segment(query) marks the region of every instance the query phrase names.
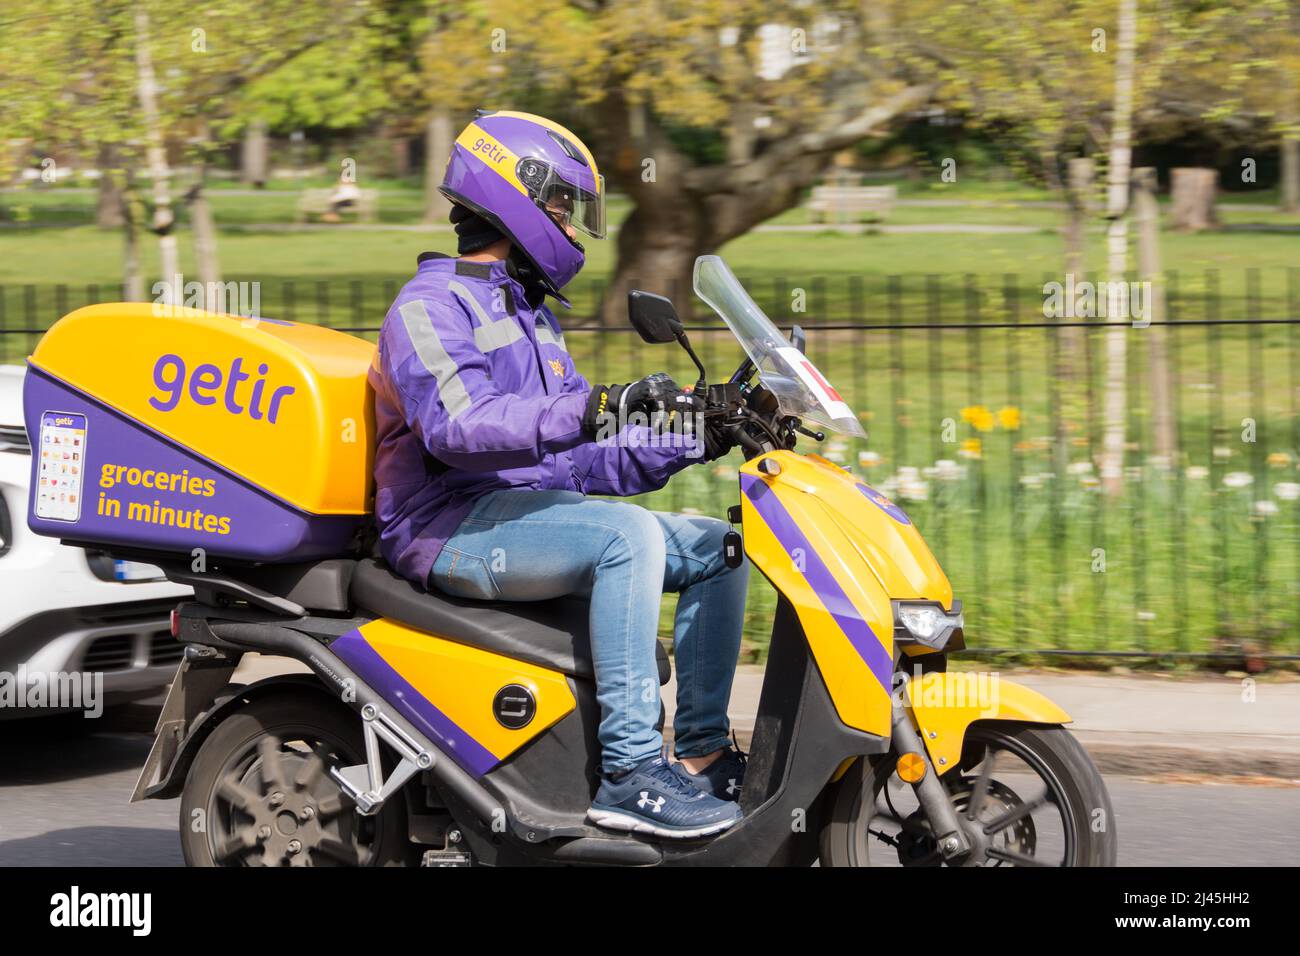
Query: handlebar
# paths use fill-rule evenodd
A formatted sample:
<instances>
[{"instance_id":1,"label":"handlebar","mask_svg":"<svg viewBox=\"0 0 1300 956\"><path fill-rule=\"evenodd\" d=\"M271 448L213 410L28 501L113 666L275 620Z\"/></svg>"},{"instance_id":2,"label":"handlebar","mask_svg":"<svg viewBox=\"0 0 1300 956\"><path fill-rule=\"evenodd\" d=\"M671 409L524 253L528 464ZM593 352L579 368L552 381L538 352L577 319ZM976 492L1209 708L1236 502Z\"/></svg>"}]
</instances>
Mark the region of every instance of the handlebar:
<instances>
[{"instance_id":1,"label":"handlebar","mask_svg":"<svg viewBox=\"0 0 1300 956\"><path fill-rule=\"evenodd\" d=\"M721 423L736 445L741 447L748 459L779 448L790 449L795 447L797 433L821 442L825 433L805 428L797 417L782 414L775 396L761 384L751 386L750 381L757 370L747 357L725 383L706 386L703 396L696 392L697 409L705 418L723 418Z\"/></svg>"}]
</instances>

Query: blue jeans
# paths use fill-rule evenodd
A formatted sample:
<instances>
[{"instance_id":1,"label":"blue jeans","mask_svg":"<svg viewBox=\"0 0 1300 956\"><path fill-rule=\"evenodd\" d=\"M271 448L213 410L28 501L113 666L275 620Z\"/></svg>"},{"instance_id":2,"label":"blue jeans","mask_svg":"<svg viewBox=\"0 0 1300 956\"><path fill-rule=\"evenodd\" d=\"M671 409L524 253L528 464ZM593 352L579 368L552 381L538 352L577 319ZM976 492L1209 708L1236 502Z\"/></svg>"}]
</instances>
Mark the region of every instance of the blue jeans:
<instances>
[{"instance_id":1,"label":"blue jeans","mask_svg":"<svg viewBox=\"0 0 1300 956\"><path fill-rule=\"evenodd\" d=\"M727 568L723 556L723 537L729 525L714 518L652 512L630 503L594 498L570 491L502 490L483 495L443 548L431 572L430 583L448 594L473 600L538 601L574 594L589 597L591 646L601 717L598 732L604 773L621 772L660 752L663 738L655 728L661 710L655 649L662 592L680 592L674 630L677 689L674 750L679 757L703 756L728 744L727 707L740 646L749 567Z\"/></svg>"}]
</instances>

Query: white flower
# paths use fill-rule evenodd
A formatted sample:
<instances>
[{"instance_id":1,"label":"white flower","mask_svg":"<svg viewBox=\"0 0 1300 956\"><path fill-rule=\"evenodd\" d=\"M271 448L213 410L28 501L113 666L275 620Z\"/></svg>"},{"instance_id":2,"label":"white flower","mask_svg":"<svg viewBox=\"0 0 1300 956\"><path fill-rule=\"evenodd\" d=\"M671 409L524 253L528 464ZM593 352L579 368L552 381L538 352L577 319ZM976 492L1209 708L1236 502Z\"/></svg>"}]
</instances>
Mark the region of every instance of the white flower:
<instances>
[{"instance_id":1,"label":"white flower","mask_svg":"<svg viewBox=\"0 0 1300 956\"><path fill-rule=\"evenodd\" d=\"M1254 502L1253 509L1256 514L1266 516L1278 514L1279 510L1277 503L1271 500L1263 499L1265 500L1258 500Z\"/></svg>"},{"instance_id":2,"label":"white flower","mask_svg":"<svg viewBox=\"0 0 1300 956\"><path fill-rule=\"evenodd\" d=\"M1070 463L1067 467L1068 473L1075 475L1084 475L1091 474L1093 470L1093 463L1087 460Z\"/></svg>"},{"instance_id":3,"label":"white flower","mask_svg":"<svg viewBox=\"0 0 1300 956\"><path fill-rule=\"evenodd\" d=\"M1233 452L1230 448L1222 447L1215 447L1213 450L1213 457L1216 459L1226 459L1232 456Z\"/></svg>"},{"instance_id":4,"label":"white flower","mask_svg":"<svg viewBox=\"0 0 1300 956\"><path fill-rule=\"evenodd\" d=\"M858 462L861 467L871 467L880 463L882 457L874 451L863 451L858 453Z\"/></svg>"},{"instance_id":5,"label":"white flower","mask_svg":"<svg viewBox=\"0 0 1300 956\"><path fill-rule=\"evenodd\" d=\"M928 484L923 481L914 479L900 482L898 493L900 497L908 500L923 501L928 499Z\"/></svg>"},{"instance_id":6,"label":"white flower","mask_svg":"<svg viewBox=\"0 0 1300 956\"><path fill-rule=\"evenodd\" d=\"M1020 477L1020 483L1027 488L1036 488L1043 483L1042 475L1029 474Z\"/></svg>"},{"instance_id":7,"label":"white flower","mask_svg":"<svg viewBox=\"0 0 1300 956\"><path fill-rule=\"evenodd\" d=\"M1274 491L1277 497L1283 500L1292 501L1300 499L1300 483L1288 482L1279 482L1274 487Z\"/></svg>"},{"instance_id":8,"label":"white flower","mask_svg":"<svg viewBox=\"0 0 1300 956\"><path fill-rule=\"evenodd\" d=\"M965 474L965 467L960 465L952 460L942 459L935 462L934 471L935 475L939 480L946 481L956 481L961 479Z\"/></svg>"},{"instance_id":9,"label":"white flower","mask_svg":"<svg viewBox=\"0 0 1300 956\"><path fill-rule=\"evenodd\" d=\"M1253 476L1249 473L1245 472L1230 472L1225 475L1223 479L1223 483L1226 487L1233 488L1244 488L1252 484L1254 480Z\"/></svg>"},{"instance_id":10,"label":"white flower","mask_svg":"<svg viewBox=\"0 0 1300 956\"><path fill-rule=\"evenodd\" d=\"M1186 478L1190 480L1203 480L1207 478L1209 474L1209 469L1203 466L1189 466L1185 472Z\"/></svg>"}]
</instances>

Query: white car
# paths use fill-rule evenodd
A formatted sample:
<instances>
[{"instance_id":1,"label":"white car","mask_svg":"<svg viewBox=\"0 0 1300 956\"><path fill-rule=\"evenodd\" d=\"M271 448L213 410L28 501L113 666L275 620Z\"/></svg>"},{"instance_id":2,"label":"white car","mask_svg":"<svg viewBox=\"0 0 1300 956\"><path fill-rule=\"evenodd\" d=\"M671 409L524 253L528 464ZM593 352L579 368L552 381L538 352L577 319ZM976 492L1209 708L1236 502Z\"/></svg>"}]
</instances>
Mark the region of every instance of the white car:
<instances>
[{"instance_id":1,"label":"white car","mask_svg":"<svg viewBox=\"0 0 1300 956\"><path fill-rule=\"evenodd\" d=\"M0 365L0 674L14 682L16 674L103 674L102 702L108 705L160 693L173 677L184 647L170 634L170 610L192 592L165 580L159 569L150 565L123 561L34 534L26 527L32 454L23 419L22 386L26 368ZM53 709L0 705L0 719L47 714Z\"/></svg>"}]
</instances>

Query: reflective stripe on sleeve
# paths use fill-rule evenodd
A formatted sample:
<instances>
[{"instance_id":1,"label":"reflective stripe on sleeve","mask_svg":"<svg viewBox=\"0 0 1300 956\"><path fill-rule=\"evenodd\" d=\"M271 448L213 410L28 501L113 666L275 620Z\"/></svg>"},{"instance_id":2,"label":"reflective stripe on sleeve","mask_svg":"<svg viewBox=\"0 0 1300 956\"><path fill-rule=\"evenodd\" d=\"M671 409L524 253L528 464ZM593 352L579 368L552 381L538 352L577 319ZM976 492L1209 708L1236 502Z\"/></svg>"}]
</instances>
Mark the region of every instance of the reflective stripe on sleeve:
<instances>
[{"instance_id":1,"label":"reflective stripe on sleeve","mask_svg":"<svg viewBox=\"0 0 1300 956\"><path fill-rule=\"evenodd\" d=\"M422 301L413 299L398 308L404 327L418 357L426 369L436 379L440 398L450 419L454 419L471 406L471 399L458 373L458 366L444 348Z\"/></svg>"}]
</instances>

